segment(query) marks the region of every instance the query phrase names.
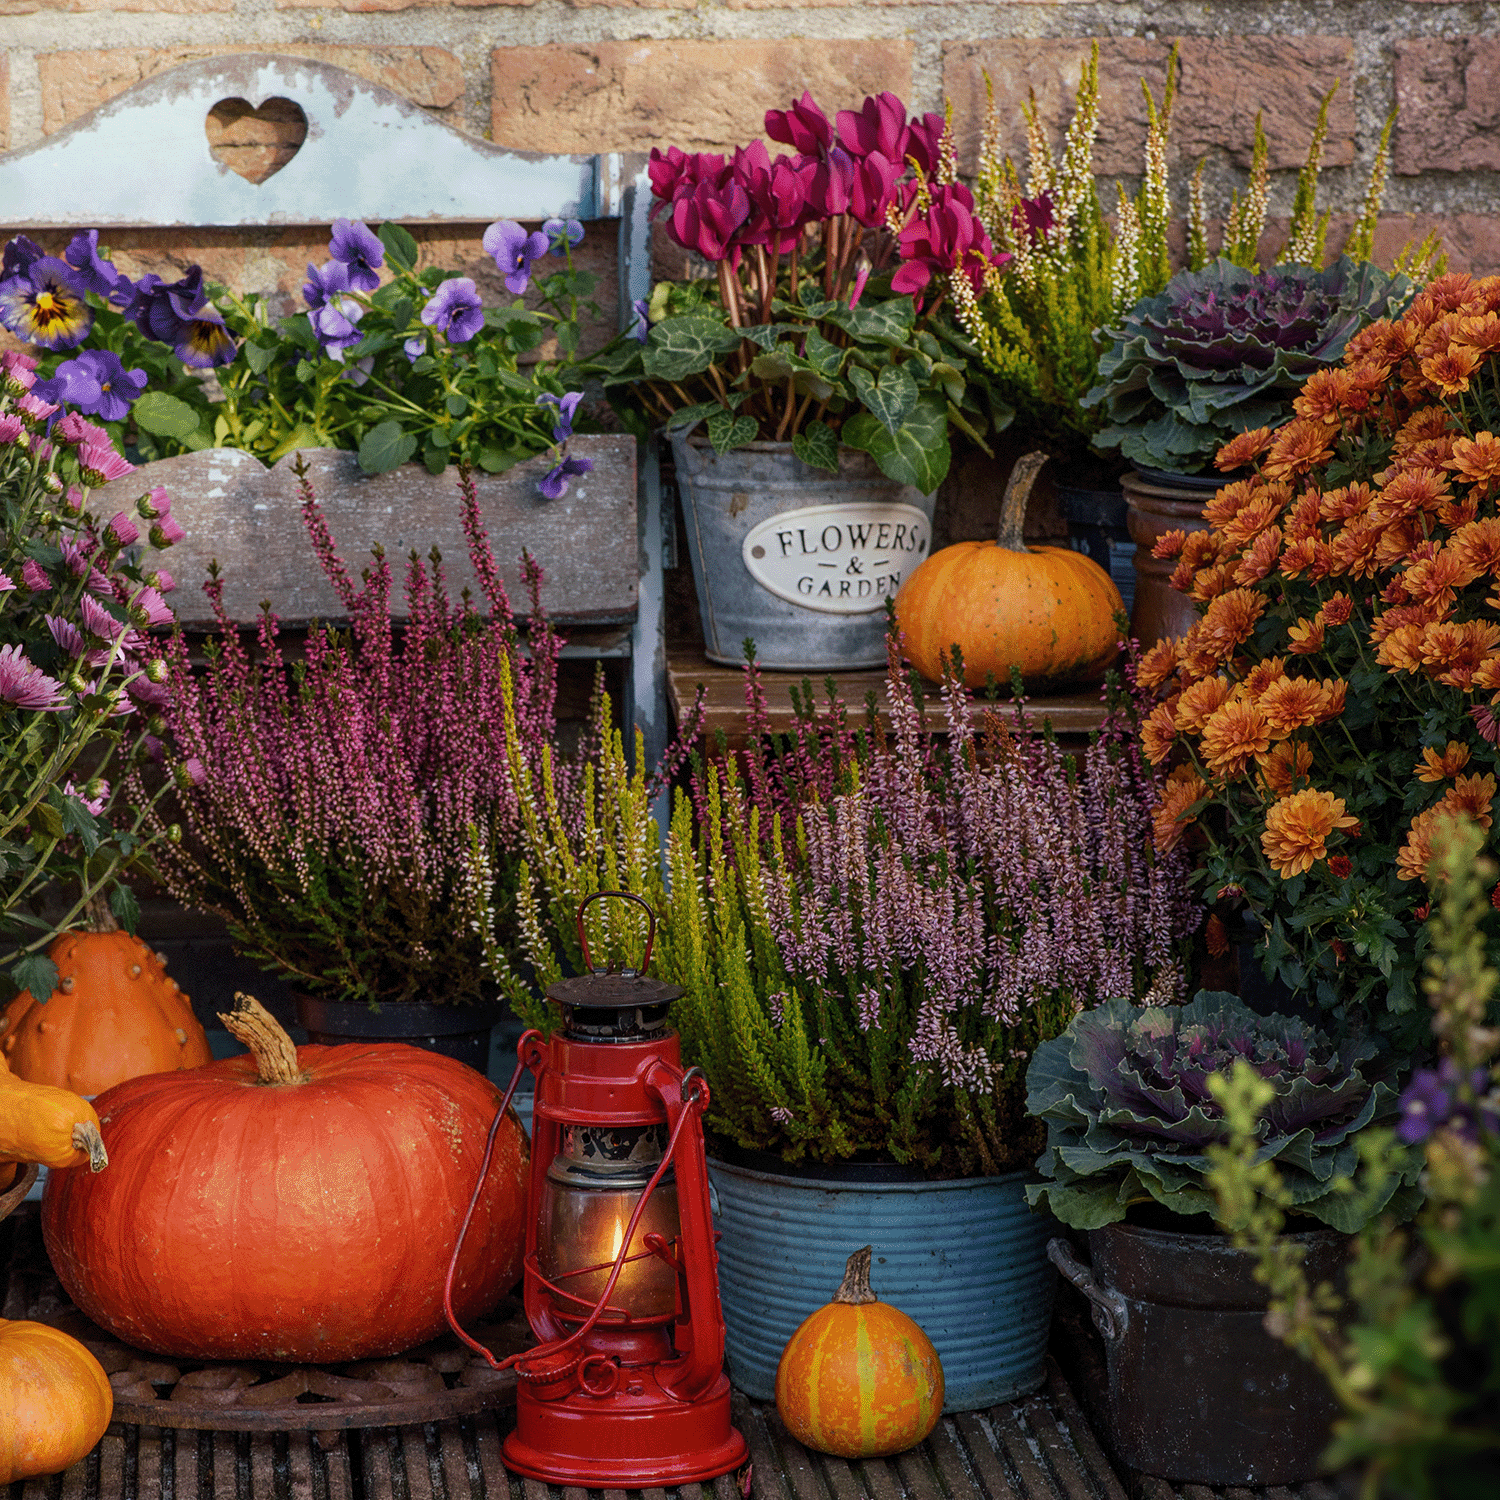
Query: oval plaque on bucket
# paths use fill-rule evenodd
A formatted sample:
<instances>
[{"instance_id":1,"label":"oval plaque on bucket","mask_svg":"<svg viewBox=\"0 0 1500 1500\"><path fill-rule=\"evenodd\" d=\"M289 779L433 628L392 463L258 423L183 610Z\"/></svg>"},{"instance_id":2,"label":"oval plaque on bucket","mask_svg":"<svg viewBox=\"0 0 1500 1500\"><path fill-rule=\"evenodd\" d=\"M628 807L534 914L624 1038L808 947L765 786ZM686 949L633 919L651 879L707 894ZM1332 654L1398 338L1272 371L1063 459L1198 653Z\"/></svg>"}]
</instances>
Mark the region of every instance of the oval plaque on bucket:
<instances>
[{"instance_id":1,"label":"oval plaque on bucket","mask_svg":"<svg viewBox=\"0 0 1500 1500\"><path fill-rule=\"evenodd\" d=\"M904 577L927 556L931 541L931 523L920 509L900 503L839 504L787 510L754 526L745 537L742 550L745 566L755 580L777 597L810 610L836 614L855 614L879 610L897 593Z\"/></svg>"}]
</instances>

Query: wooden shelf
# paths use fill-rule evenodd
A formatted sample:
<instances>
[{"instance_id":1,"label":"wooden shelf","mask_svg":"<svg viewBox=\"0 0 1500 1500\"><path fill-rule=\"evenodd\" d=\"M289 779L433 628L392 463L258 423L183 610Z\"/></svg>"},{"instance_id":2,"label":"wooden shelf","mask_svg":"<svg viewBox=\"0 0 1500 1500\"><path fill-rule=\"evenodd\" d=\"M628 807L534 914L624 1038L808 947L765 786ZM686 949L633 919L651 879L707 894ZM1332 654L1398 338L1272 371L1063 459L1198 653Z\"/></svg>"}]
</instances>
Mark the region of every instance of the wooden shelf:
<instances>
[{"instance_id":1,"label":"wooden shelf","mask_svg":"<svg viewBox=\"0 0 1500 1500\"><path fill-rule=\"evenodd\" d=\"M706 689L704 732L711 737L721 730L732 745L745 741L745 707L743 669L711 663L698 651L679 647L667 653L668 696L678 725L691 712L700 682ZM853 720L862 718L867 695L873 689L883 720L886 716L884 669L835 673L761 672L768 713L774 731L787 731L794 725L793 688L801 695L804 682L810 682L817 702L826 702L825 679L832 675ZM1051 721L1054 733L1065 739L1080 739L1101 725L1106 713L1095 689L1070 695L1030 700L1029 708L1036 722ZM924 697L933 712L942 710L938 687L928 684Z\"/></svg>"}]
</instances>

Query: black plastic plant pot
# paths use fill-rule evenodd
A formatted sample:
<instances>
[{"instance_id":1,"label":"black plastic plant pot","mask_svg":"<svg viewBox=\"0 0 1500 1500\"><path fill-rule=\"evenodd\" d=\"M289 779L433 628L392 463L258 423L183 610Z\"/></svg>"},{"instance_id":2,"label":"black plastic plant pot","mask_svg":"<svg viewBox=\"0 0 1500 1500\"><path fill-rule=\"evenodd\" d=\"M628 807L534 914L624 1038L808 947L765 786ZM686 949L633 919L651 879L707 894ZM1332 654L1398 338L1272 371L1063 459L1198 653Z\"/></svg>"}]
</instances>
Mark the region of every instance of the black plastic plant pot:
<instances>
[{"instance_id":1,"label":"black plastic plant pot","mask_svg":"<svg viewBox=\"0 0 1500 1500\"><path fill-rule=\"evenodd\" d=\"M497 1004L447 1005L424 1002L387 1002L377 1012L364 1002L330 1000L298 993L294 996L297 1018L314 1044L337 1045L349 1043L402 1042L449 1057L485 1073L488 1067L491 1028L507 1014L505 1007Z\"/></svg>"},{"instance_id":2,"label":"black plastic plant pot","mask_svg":"<svg viewBox=\"0 0 1500 1500\"><path fill-rule=\"evenodd\" d=\"M1339 1407L1315 1367L1265 1331L1266 1289L1254 1279L1255 1255L1235 1249L1223 1235L1188 1233L1117 1224L1087 1234L1092 1268L1078 1263L1065 1239L1049 1241L1049 1257L1093 1304L1093 1320L1103 1339L1108 1378L1107 1441L1118 1461L1131 1469L1180 1483L1214 1486L1280 1486L1314 1480ZM1303 1250L1310 1282L1337 1281L1348 1254L1348 1239L1329 1229L1291 1236Z\"/></svg>"}]
</instances>

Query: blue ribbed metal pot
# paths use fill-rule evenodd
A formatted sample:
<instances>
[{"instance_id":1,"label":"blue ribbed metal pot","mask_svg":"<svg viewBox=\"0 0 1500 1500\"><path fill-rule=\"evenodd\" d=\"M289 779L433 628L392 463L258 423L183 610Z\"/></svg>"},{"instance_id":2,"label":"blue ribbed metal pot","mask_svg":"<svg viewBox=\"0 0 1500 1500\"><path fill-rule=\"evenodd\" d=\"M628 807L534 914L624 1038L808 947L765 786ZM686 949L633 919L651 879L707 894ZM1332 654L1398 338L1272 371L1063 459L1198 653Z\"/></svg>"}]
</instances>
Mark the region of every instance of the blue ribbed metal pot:
<instances>
[{"instance_id":1,"label":"blue ribbed metal pot","mask_svg":"<svg viewBox=\"0 0 1500 1500\"><path fill-rule=\"evenodd\" d=\"M1056 1221L1028 1209L1023 1192L1028 1173L944 1181L864 1182L785 1176L713 1160L708 1163L717 1201L720 1282L731 1380L753 1400L773 1400L776 1369L787 1340L807 1316L830 1301L851 1253L869 1243L874 1251L871 1280L877 1296L912 1316L931 1339L943 1363L947 1412L979 1409L1025 1395L1041 1385L1056 1276L1044 1250Z\"/></svg>"}]
</instances>

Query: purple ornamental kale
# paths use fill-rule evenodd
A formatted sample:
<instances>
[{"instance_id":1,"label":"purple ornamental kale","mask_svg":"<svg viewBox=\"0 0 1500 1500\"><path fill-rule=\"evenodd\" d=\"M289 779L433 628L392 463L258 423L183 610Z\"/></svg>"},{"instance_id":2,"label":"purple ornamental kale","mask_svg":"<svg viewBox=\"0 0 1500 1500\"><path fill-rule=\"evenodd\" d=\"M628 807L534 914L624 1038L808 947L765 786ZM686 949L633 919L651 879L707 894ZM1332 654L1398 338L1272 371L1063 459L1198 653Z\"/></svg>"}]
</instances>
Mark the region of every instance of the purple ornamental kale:
<instances>
[{"instance_id":1,"label":"purple ornamental kale","mask_svg":"<svg viewBox=\"0 0 1500 1500\"><path fill-rule=\"evenodd\" d=\"M422 323L432 328L452 343L467 342L484 327L484 310L473 279L456 276L443 282L422 310L420 316Z\"/></svg>"},{"instance_id":2,"label":"purple ornamental kale","mask_svg":"<svg viewBox=\"0 0 1500 1500\"><path fill-rule=\"evenodd\" d=\"M482 240L483 249L494 258L497 268L503 272L506 286L513 294L521 295L529 284L532 264L547 253L549 246L548 236L540 231L528 232L515 221L496 221L485 230Z\"/></svg>"},{"instance_id":3,"label":"purple ornamental kale","mask_svg":"<svg viewBox=\"0 0 1500 1500\"><path fill-rule=\"evenodd\" d=\"M339 218L334 223L329 249L330 258L346 266L349 288L362 291L374 291L380 284L378 268L384 265L384 249L376 235L365 224Z\"/></svg>"}]
</instances>

